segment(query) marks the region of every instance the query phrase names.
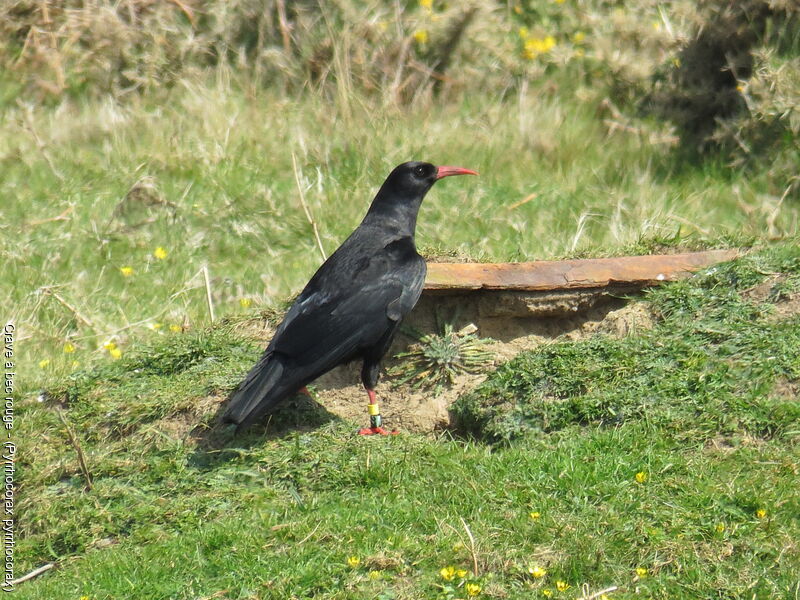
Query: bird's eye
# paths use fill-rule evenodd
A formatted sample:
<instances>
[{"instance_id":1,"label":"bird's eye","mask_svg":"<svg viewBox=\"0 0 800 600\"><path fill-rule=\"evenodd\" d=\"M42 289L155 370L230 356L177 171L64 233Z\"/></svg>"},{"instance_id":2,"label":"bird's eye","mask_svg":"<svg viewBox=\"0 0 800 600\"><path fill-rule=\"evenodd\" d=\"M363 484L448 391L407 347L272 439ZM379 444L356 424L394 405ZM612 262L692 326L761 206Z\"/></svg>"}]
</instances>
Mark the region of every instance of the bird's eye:
<instances>
[{"instance_id":1,"label":"bird's eye","mask_svg":"<svg viewBox=\"0 0 800 600\"><path fill-rule=\"evenodd\" d=\"M424 166L419 166L414 169L415 176L421 177L425 176L425 170Z\"/></svg>"}]
</instances>

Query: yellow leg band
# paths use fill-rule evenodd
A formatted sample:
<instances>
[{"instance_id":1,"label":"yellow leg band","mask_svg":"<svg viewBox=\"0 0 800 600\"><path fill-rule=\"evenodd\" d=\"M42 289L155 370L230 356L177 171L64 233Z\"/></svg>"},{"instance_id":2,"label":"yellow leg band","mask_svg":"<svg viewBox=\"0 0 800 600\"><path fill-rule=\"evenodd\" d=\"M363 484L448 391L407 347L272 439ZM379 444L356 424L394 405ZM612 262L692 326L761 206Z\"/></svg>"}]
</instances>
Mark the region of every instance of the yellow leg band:
<instances>
[{"instance_id":1,"label":"yellow leg band","mask_svg":"<svg viewBox=\"0 0 800 600\"><path fill-rule=\"evenodd\" d=\"M368 412L370 416L376 416L380 414L380 412L379 407L377 403L373 404L368 404Z\"/></svg>"}]
</instances>

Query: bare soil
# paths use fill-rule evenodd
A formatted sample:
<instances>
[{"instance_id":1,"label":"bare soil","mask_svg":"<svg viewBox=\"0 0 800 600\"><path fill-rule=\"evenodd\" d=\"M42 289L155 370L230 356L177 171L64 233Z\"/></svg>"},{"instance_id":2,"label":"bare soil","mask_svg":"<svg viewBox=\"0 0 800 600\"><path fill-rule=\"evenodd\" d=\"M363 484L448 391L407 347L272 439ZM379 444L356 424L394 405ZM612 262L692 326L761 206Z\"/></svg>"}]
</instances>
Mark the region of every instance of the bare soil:
<instances>
[{"instance_id":1,"label":"bare soil","mask_svg":"<svg viewBox=\"0 0 800 600\"><path fill-rule=\"evenodd\" d=\"M428 295L423 297L407 320L405 330L414 329L424 333L440 330L443 322L453 323L457 330L471 323L478 327L477 335L494 340L488 348L495 356L496 364L509 360L519 353L556 339L577 339L600 333L620 336L652 326L652 316L643 303L612 296L605 292L589 290L580 292L539 294L533 293L484 292L453 296ZM456 398L480 384L489 374L459 376L453 386L438 395L406 386L393 386L391 378L384 375L378 388L382 415L387 428L415 432L432 432L446 428L450 421L448 408ZM367 397L360 382L360 364L356 363L337 368L318 379L312 387L315 400L331 413L359 426L367 425ZM394 356L416 340L406 334L399 335L385 361L384 370L396 363Z\"/></svg>"}]
</instances>

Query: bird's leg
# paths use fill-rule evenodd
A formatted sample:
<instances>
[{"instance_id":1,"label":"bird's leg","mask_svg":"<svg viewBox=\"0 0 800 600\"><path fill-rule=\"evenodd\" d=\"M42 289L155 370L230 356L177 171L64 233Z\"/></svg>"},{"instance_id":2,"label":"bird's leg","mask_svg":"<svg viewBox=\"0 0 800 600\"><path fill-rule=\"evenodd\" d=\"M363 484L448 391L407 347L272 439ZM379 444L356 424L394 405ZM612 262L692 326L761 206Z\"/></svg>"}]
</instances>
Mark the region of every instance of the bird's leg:
<instances>
[{"instance_id":1,"label":"bird's leg","mask_svg":"<svg viewBox=\"0 0 800 600\"><path fill-rule=\"evenodd\" d=\"M368 410L370 417L370 426L360 429L358 433L361 435L391 435L399 433L395 430L389 432L382 427L382 420L379 407L376 400L376 394L374 390L368 388L366 389L369 399Z\"/></svg>"}]
</instances>

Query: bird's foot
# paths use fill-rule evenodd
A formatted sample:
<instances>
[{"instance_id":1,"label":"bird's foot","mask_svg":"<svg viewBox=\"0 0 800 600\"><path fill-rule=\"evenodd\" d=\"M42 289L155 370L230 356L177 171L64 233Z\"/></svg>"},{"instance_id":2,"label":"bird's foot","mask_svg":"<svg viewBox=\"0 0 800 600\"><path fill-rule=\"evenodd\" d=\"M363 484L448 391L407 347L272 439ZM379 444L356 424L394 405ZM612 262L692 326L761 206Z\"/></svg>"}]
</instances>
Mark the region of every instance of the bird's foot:
<instances>
[{"instance_id":1,"label":"bird's foot","mask_svg":"<svg viewBox=\"0 0 800 600\"><path fill-rule=\"evenodd\" d=\"M358 432L359 435L369 436L372 435L396 435L399 433L396 429L391 431L388 431L382 427L378 426L379 427L367 427L361 428Z\"/></svg>"}]
</instances>

